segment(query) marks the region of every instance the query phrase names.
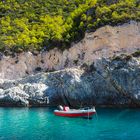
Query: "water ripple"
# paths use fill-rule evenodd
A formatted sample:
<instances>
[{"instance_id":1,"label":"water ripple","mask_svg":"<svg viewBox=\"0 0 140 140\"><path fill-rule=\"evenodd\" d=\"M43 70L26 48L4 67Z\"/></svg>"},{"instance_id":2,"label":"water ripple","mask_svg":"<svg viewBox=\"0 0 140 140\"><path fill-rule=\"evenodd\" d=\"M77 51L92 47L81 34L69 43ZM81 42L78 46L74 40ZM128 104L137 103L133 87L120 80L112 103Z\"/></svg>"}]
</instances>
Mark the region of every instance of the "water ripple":
<instances>
[{"instance_id":1,"label":"water ripple","mask_svg":"<svg viewBox=\"0 0 140 140\"><path fill-rule=\"evenodd\" d=\"M93 119L89 120L81 118L72 118L58 117L53 114L53 109L43 108L0 108L0 140L36 140L73 140L77 139L84 140L89 140L93 139L98 140L139 140L140 138L140 120L139 122L140 110L138 109L97 109L97 115L98 116L94 115Z\"/></svg>"}]
</instances>

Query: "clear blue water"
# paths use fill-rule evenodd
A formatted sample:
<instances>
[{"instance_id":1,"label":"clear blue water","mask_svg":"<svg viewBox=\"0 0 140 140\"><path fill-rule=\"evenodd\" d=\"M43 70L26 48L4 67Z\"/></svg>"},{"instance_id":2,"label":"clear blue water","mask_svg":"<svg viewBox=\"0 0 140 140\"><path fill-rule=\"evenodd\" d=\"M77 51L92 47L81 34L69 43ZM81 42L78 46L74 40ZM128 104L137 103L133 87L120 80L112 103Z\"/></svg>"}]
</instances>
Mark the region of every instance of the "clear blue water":
<instances>
[{"instance_id":1,"label":"clear blue water","mask_svg":"<svg viewBox=\"0 0 140 140\"><path fill-rule=\"evenodd\" d=\"M94 115L93 119L89 120L81 118L72 118L58 117L53 114L53 109L43 108L0 108L0 140L79 140L134 140L140 140L140 109L97 109L97 115Z\"/></svg>"}]
</instances>

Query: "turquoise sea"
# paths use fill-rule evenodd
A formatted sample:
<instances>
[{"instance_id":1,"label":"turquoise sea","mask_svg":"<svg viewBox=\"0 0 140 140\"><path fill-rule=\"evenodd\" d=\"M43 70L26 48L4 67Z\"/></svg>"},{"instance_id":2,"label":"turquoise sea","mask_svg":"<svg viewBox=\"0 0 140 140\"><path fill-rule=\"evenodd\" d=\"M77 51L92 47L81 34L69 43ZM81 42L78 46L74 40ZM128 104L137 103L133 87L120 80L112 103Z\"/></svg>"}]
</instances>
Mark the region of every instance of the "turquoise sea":
<instances>
[{"instance_id":1,"label":"turquoise sea","mask_svg":"<svg viewBox=\"0 0 140 140\"><path fill-rule=\"evenodd\" d=\"M103 109L99 108L95 109L97 110L97 114L93 116L93 118L89 120L88 119L80 118L72 118L58 117L53 114L53 108L0 108L0 140L140 140L140 109L109 109L105 108Z\"/></svg>"}]
</instances>

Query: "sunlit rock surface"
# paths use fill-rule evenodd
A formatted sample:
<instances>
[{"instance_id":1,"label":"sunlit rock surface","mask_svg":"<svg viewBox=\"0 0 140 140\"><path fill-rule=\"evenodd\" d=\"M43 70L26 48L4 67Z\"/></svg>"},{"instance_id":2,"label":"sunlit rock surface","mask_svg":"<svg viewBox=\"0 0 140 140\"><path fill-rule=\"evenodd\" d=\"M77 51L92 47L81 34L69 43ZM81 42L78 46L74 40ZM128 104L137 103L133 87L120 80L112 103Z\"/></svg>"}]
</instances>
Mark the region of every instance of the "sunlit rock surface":
<instances>
[{"instance_id":1,"label":"sunlit rock surface","mask_svg":"<svg viewBox=\"0 0 140 140\"><path fill-rule=\"evenodd\" d=\"M0 80L0 106L43 106L64 104L69 105L74 107L91 105L106 106L118 106L124 107L128 106L135 107L140 107L140 58L138 53L130 55L122 55L110 58L103 58L99 59L94 63L90 65L84 65L80 67L74 68L70 68L58 71L47 73L41 73L16 80Z\"/></svg>"}]
</instances>

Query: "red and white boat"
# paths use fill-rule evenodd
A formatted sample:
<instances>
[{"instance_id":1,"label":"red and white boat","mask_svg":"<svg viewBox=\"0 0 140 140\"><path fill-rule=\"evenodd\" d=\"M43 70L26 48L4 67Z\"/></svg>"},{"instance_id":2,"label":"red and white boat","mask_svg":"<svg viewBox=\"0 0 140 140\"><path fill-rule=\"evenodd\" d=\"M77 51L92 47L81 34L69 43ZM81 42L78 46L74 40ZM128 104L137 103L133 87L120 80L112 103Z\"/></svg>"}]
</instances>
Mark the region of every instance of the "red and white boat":
<instances>
[{"instance_id":1,"label":"red and white boat","mask_svg":"<svg viewBox=\"0 0 140 140\"><path fill-rule=\"evenodd\" d=\"M58 116L69 117L90 117L94 114L96 113L95 107L91 108L87 108L75 109L69 109L69 107L63 107L65 108L61 107L60 106L60 110L54 110L54 114Z\"/></svg>"}]
</instances>

